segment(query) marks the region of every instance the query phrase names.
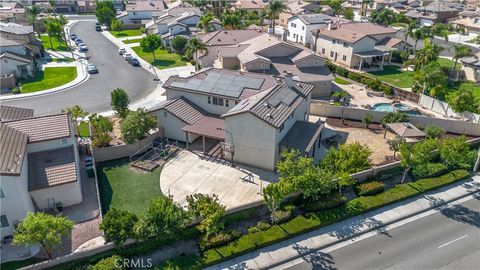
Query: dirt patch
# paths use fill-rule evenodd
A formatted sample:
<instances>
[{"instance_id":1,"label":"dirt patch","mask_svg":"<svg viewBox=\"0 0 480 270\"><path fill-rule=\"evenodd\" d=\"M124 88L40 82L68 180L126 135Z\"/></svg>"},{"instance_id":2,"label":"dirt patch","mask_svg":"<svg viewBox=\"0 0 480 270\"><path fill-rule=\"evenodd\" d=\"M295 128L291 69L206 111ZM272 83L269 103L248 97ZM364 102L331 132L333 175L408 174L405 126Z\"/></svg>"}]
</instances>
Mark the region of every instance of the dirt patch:
<instances>
[{"instance_id":1,"label":"dirt patch","mask_svg":"<svg viewBox=\"0 0 480 270\"><path fill-rule=\"evenodd\" d=\"M111 142L110 140L110 145L120 145L124 144L123 139L122 141L121 126L121 118L117 116L113 116L109 118L112 121L113 125L113 130L110 134L110 135L112 138Z\"/></svg>"}]
</instances>

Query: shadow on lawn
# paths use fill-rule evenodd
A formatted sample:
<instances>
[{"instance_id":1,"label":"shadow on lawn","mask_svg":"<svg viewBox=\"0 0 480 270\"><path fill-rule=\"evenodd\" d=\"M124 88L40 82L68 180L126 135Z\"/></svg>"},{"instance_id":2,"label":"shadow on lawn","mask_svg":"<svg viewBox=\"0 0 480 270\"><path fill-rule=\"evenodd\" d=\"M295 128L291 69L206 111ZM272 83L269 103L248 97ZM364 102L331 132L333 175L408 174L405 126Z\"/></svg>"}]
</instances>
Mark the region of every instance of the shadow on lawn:
<instances>
[{"instance_id":1,"label":"shadow on lawn","mask_svg":"<svg viewBox=\"0 0 480 270\"><path fill-rule=\"evenodd\" d=\"M44 80L45 76L45 72L42 70L38 70L40 71L35 72L33 77L31 78L26 79L22 80L22 84L38 82Z\"/></svg>"},{"instance_id":2,"label":"shadow on lawn","mask_svg":"<svg viewBox=\"0 0 480 270\"><path fill-rule=\"evenodd\" d=\"M374 75L380 76L389 75L394 75L403 73L405 71L401 71L400 68L401 67L394 66L385 66L383 70L382 71L378 71L368 72Z\"/></svg>"},{"instance_id":3,"label":"shadow on lawn","mask_svg":"<svg viewBox=\"0 0 480 270\"><path fill-rule=\"evenodd\" d=\"M152 62L152 63L154 66L161 67L168 67L176 64L176 61L171 60L157 59Z\"/></svg>"}]
</instances>

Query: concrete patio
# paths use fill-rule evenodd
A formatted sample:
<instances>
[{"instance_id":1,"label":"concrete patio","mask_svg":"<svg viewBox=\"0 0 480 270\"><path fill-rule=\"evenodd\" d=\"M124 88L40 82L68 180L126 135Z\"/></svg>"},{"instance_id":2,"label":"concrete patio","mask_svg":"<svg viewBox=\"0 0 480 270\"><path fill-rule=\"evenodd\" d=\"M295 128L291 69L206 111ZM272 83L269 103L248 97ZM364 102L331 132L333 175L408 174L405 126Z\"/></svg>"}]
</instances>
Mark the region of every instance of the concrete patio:
<instances>
[{"instance_id":1,"label":"concrete patio","mask_svg":"<svg viewBox=\"0 0 480 270\"><path fill-rule=\"evenodd\" d=\"M194 193L213 194L218 195L221 204L225 205L227 209L233 208L259 200L264 199L260 192L261 188L267 185L271 182L277 181L277 178L273 172L266 171L250 167L235 164L233 168L223 160L206 160L202 156L192 152L183 150L179 152L176 156L172 157L165 165L160 176L160 186L163 194L168 195L172 195L175 201L182 205L186 205L186 196Z\"/></svg>"}]
</instances>

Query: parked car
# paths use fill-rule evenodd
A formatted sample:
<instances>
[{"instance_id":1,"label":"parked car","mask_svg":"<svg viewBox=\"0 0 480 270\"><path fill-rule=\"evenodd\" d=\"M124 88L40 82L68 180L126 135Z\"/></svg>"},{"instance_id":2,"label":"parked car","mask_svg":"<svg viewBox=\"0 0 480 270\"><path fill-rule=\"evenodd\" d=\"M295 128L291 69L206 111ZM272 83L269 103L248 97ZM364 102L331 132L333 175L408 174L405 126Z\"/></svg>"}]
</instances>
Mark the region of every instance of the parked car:
<instances>
[{"instance_id":1,"label":"parked car","mask_svg":"<svg viewBox=\"0 0 480 270\"><path fill-rule=\"evenodd\" d=\"M101 32L102 30L101 26L100 25L96 25L95 29L97 32Z\"/></svg>"},{"instance_id":2,"label":"parked car","mask_svg":"<svg viewBox=\"0 0 480 270\"><path fill-rule=\"evenodd\" d=\"M123 55L124 59L128 61L128 60L132 58L132 55L129 53L124 53Z\"/></svg>"},{"instance_id":3,"label":"parked car","mask_svg":"<svg viewBox=\"0 0 480 270\"><path fill-rule=\"evenodd\" d=\"M88 49L88 48L84 43L80 43L78 46L79 50L82 51L87 51Z\"/></svg>"},{"instance_id":4,"label":"parked car","mask_svg":"<svg viewBox=\"0 0 480 270\"><path fill-rule=\"evenodd\" d=\"M119 48L121 49L117 49L119 50L117 51L119 55L124 55L122 54L126 53L126 49L124 48Z\"/></svg>"},{"instance_id":5,"label":"parked car","mask_svg":"<svg viewBox=\"0 0 480 270\"><path fill-rule=\"evenodd\" d=\"M87 72L90 74L98 73L98 69L97 69L96 65L92 64L88 64L87 68Z\"/></svg>"},{"instance_id":6,"label":"parked car","mask_svg":"<svg viewBox=\"0 0 480 270\"><path fill-rule=\"evenodd\" d=\"M70 39L73 40L77 39L79 37L75 34L73 33L71 34L70 35Z\"/></svg>"},{"instance_id":7,"label":"parked car","mask_svg":"<svg viewBox=\"0 0 480 270\"><path fill-rule=\"evenodd\" d=\"M128 62L133 66L140 66L140 63L138 59L137 58L133 58L133 57L129 59Z\"/></svg>"},{"instance_id":8,"label":"parked car","mask_svg":"<svg viewBox=\"0 0 480 270\"><path fill-rule=\"evenodd\" d=\"M84 43L82 42L84 41L79 38L75 39L74 41L77 46L82 43Z\"/></svg>"}]
</instances>

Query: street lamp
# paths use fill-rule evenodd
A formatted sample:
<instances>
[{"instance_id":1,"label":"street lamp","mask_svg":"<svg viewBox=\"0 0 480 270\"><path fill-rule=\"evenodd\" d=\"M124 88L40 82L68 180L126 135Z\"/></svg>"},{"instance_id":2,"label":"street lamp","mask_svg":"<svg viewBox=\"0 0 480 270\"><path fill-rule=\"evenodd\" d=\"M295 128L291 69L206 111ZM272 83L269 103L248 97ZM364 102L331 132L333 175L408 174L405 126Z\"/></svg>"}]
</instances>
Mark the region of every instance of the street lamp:
<instances>
[{"instance_id":1,"label":"street lamp","mask_svg":"<svg viewBox=\"0 0 480 270\"><path fill-rule=\"evenodd\" d=\"M215 129L220 130L221 130L229 134L231 139L231 143L229 148L225 150L231 154L231 164L232 168L234 166L233 162L234 150L234 146L235 148L233 141L233 135L232 133L228 131L223 128L218 127ZM226 144L225 146L227 146Z\"/></svg>"}]
</instances>

